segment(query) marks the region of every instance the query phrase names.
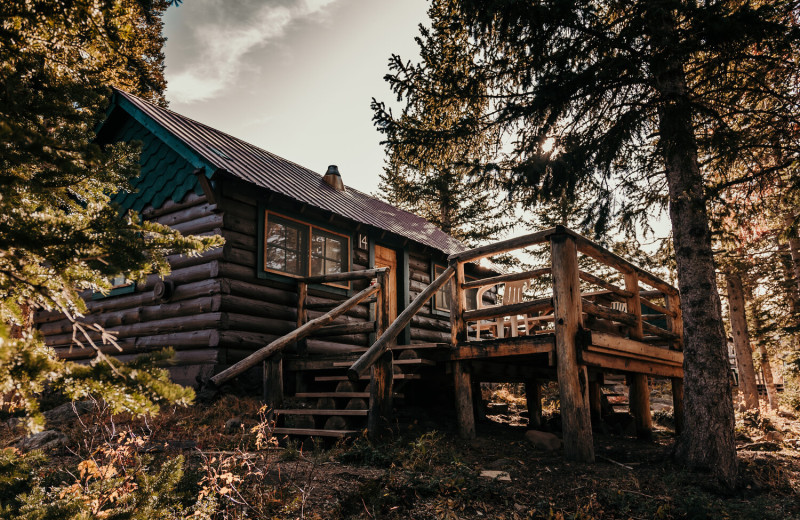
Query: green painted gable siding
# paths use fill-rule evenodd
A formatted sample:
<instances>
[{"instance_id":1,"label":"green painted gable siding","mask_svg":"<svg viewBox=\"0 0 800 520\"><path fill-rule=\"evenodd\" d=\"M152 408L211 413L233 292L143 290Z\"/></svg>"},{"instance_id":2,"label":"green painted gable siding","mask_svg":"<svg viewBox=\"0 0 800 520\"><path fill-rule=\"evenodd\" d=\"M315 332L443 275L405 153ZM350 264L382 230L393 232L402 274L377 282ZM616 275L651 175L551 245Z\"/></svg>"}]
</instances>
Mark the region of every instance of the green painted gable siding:
<instances>
[{"instance_id":1,"label":"green painted gable siding","mask_svg":"<svg viewBox=\"0 0 800 520\"><path fill-rule=\"evenodd\" d=\"M123 211L130 209L138 212L150 205L157 209L167 200L181 201L190 191L200 194L202 191L194 173L196 168L165 143L132 118L126 118L111 141L120 142L140 141L142 145L140 160L141 175L132 182L133 192L121 192L114 197L114 201L119 204Z\"/></svg>"}]
</instances>

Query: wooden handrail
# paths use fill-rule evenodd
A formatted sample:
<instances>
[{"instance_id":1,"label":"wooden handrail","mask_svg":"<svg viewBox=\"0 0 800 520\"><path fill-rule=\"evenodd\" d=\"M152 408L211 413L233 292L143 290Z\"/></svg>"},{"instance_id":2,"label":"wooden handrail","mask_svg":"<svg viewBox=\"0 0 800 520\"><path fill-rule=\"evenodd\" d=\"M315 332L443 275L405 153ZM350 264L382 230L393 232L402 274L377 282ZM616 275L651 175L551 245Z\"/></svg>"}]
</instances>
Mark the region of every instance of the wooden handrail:
<instances>
[{"instance_id":1,"label":"wooden handrail","mask_svg":"<svg viewBox=\"0 0 800 520\"><path fill-rule=\"evenodd\" d=\"M218 386L238 375L260 362L281 350L286 346L308 336L315 331L327 325L365 299L381 290L381 285L376 283L367 287L338 306L322 316L309 321L291 332L279 338L223 371L210 378L211 383Z\"/></svg>"},{"instance_id":2,"label":"wooden handrail","mask_svg":"<svg viewBox=\"0 0 800 520\"><path fill-rule=\"evenodd\" d=\"M483 319L489 319L504 316L523 314L541 311L553 307L553 298L543 298L539 299L506 305L493 306L464 312L463 317L464 321L473 321Z\"/></svg>"},{"instance_id":3,"label":"wooden handrail","mask_svg":"<svg viewBox=\"0 0 800 520\"><path fill-rule=\"evenodd\" d=\"M659 313L669 316L673 318L678 314L676 312L654 303L640 295L640 300L643 305L648 308L654 310Z\"/></svg>"},{"instance_id":4,"label":"wooden handrail","mask_svg":"<svg viewBox=\"0 0 800 520\"><path fill-rule=\"evenodd\" d=\"M352 381L357 382L362 374L366 372L387 349L390 343L411 321L413 317L434 294L451 279L455 271L451 265L421 293L414 300L395 320L375 342L347 371L348 378Z\"/></svg>"},{"instance_id":5,"label":"wooden handrail","mask_svg":"<svg viewBox=\"0 0 800 520\"><path fill-rule=\"evenodd\" d=\"M388 271L388 268L384 267L382 268L378 268L356 271L352 271L326 274L307 277L304 280L305 283L326 283L333 282L375 278L379 274Z\"/></svg>"},{"instance_id":6,"label":"wooden handrail","mask_svg":"<svg viewBox=\"0 0 800 520\"><path fill-rule=\"evenodd\" d=\"M590 273L580 270L579 275L581 279L588 282L603 288L623 298L629 298L633 296L631 292L620 288Z\"/></svg>"},{"instance_id":7,"label":"wooden handrail","mask_svg":"<svg viewBox=\"0 0 800 520\"><path fill-rule=\"evenodd\" d=\"M462 284L462 288L466 289L478 287L483 287L489 285L494 285L507 282L537 278L551 273L552 269L548 267L546 268L536 269L524 272L507 274L503 275L466 282Z\"/></svg>"},{"instance_id":8,"label":"wooden handrail","mask_svg":"<svg viewBox=\"0 0 800 520\"><path fill-rule=\"evenodd\" d=\"M551 228L538 232L497 242L458 253L450 255L447 260L451 263L454 261L463 262L467 262L477 260L489 256L546 242L549 237L557 232L558 228Z\"/></svg>"},{"instance_id":9,"label":"wooden handrail","mask_svg":"<svg viewBox=\"0 0 800 520\"><path fill-rule=\"evenodd\" d=\"M637 322L636 316L632 314L598 305L586 299L582 299L583 311L591 315L610 320L626 324L626 325L635 326Z\"/></svg>"}]
</instances>

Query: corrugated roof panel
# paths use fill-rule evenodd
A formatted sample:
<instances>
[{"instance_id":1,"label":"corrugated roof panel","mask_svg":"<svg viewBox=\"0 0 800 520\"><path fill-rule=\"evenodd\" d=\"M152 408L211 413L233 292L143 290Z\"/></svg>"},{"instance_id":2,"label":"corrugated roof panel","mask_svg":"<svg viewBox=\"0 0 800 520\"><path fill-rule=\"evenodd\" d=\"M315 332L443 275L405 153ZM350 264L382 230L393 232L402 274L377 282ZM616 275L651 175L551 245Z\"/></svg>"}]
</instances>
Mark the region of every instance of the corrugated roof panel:
<instances>
[{"instance_id":1,"label":"corrugated roof panel","mask_svg":"<svg viewBox=\"0 0 800 520\"><path fill-rule=\"evenodd\" d=\"M116 90L117 94L123 97L190 148L207 162L242 180L284 195L309 205L338 214L351 220L386 230L449 254L465 250L466 246L421 217L395 207L350 187L344 192L337 191L322 181L321 175L290 161L286 160L246 142L171 111L157 106L123 91ZM190 179L182 179L181 185L174 185L176 197L193 187L185 184ZM155 201L156 197L149 193L147 201Z\"/></svg>"}]
</instances>

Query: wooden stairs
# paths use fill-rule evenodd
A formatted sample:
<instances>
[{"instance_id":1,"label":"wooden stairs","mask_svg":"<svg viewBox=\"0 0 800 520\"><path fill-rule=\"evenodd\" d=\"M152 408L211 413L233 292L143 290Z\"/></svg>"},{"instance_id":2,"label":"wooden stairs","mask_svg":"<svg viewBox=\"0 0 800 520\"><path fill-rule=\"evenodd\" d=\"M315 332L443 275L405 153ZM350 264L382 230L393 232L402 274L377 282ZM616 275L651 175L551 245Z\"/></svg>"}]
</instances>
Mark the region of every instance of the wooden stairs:
<instances>
[{"instance_id":1,"label":"wooden stairs","mask_svg":"<svg viewBox=\"0 0 800 520\"><path fill-rule=\"evenodd\" d=\"M351 382L346 375L346 371L363 352L363 348L351 353L335 356L284 359L284 368L288 375L292 373L296 382L294 395L287 396L281 408L274 410L276 425L273 432L279 439L292 438L340 438L361 433L366 429L370 406L370 375L361 376L358 382ZM421 343L419 344L394 346L390 349L393 353L393 398L396 402L404 398L403 390L421 379L426 371L441 369L451 346L444 343Z\"/></svg>"}]
</instances>

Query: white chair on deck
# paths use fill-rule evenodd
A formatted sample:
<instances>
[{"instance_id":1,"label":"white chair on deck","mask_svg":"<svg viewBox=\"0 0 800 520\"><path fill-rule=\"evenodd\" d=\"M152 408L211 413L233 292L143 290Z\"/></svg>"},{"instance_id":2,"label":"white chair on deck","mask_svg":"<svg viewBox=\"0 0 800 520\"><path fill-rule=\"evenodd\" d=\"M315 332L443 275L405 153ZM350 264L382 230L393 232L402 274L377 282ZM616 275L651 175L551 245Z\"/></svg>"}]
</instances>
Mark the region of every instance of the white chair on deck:
<instances>
[{"instance_id":1,"label":"white chair on deck","mask_svg":"<svg viewBox=\"0 0 800 520\"><path fill-rule=\"evenodd\" d=\"M519 317L516 315L512 315L507 322L504 316L485 320L479 320L475 327L477 340L481 340L481 330L493 331L496 338L505 338L505 326L510 325L510 337L517 337L519 334ZM508 305L522 302L525 280L505 283L505 287L503 297L503 305ZM494 307L483 303L483 294L494 286L484 286L479 289L476 296L476 308L480 309ZM527 325L527 318L523 322L526 329L524 333L528 334Z\"/></svg>"}]
</instances>

